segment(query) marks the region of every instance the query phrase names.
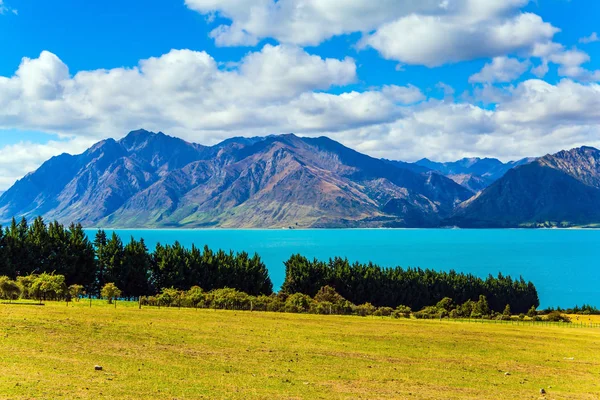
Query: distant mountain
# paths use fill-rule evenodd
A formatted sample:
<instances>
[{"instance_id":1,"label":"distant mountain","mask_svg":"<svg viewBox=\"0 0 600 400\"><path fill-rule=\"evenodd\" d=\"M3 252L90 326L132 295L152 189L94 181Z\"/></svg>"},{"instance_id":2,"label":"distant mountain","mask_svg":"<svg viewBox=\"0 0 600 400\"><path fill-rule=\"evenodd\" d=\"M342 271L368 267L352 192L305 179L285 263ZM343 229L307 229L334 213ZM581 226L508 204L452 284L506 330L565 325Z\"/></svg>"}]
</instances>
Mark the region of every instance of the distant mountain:
<instances>
[{"instance_id":1,"label":"distant mountain","mask_svg":"<svg viewBox=\"0 0 600 400\"><path fill-rule=\"evenodd\" d=\"M512 169L482 192L459 206L453 216L444 223L466 227L509 227L526 226L530 227L588 225L600 223L600 151L591 147L583 147L566 151L562 151L553 155L547 155L532 162Z\"/></svg>"},{"instance_id":2,"label":"distant mountain","mask_svg":"<svg viewBox=\"0 0 600 400\"><path fill-rule=\"evenodd\" d=\"M86 226L129 227L367 227L437 226L442 218L450 217L456 205L472 196L469 191L444 176L403 167L403 163L388 162L361 154L327 138L301 138L291 134L261 138L233 138L211 147L189 143L163 134L138 130L117 141L110 139L98 143L80 155L64 154L51 159L16 183L0 197L0 220L6 221L15 216L40 216L65 222L79 222Z\"/></svg>"},{"instance_id":3,"label":"distant mountain","mask_svg":"<svg viewBox=\"0 0 600 400\"><path fill-rule=\"evenodd\" d=\"M504 163L497 159L491 158L466 158L453 162L439 163L425 158L416 162L415 165L435 171L439 172L475 193L484 189L503 176L509 170L517 166L529 163L535 158L527 158L516 161Z\"/></svg>"}]
</instances>

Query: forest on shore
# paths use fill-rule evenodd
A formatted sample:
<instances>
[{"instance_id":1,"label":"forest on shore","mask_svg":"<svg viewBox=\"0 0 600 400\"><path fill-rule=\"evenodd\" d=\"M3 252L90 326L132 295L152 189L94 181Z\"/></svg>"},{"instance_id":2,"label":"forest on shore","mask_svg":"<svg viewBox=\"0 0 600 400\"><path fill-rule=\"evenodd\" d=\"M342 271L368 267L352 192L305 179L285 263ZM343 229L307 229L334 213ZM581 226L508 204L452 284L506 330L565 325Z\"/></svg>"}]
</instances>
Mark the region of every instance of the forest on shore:
<instances>
[{"instance_id":1,"label":"forest on shore","mask_svg":"<svg viewBox=\"0 0 600 400\"><path fill-rule=\"evenodd\" d=\"M466 317L490 316L499 313L525 314L540 306L537 291L532 282L501 275L483 278L454 271L442 272L428 269L395 267L385 268L372 263L351 263L345 258L336 257L327 261L311 260L299 254L291 256L285 263L285 281L276 295L267 269L259 255L197 247L186 248L178 242L164 245L159 243L150 251L143 240L131 239L125 244L117 234L98 230L92 241L87 237L81 225L64 226L56 221L48 224L38 217L30 223L24 218L0 229L0 296L11 299L19 297L53 299L82 296L136 299L145 304L170 306L175 305L264 310L328 313L374 314L380 308L384 314L405 313L409 310L429 310L428 314L445 316L453 313ZM320 311L315 303L325 303ZM102 295L109 287L111 296Z\"/></svg>"}]
</instances>

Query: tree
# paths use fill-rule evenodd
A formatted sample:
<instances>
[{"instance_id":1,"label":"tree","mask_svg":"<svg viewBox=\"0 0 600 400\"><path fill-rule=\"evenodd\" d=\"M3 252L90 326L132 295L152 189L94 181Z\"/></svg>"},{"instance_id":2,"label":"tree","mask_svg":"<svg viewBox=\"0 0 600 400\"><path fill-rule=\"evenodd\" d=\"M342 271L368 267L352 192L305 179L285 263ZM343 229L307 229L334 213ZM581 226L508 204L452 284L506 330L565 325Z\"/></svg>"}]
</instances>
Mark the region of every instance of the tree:
<instances>
[{"instance_id":1,"label":"tree","mask_svg":"<svg viewBox=\"0 0 600 400\"><path fill-rule=\"evenodd\" d=\"M91 290L94 286L96 273L96 266L94 248L83 230L81 224L73 224L69 226L68 234L67 253L65 269L65 278L67 284L79 284L84 286L87 290Z\"/></svg>"},{"instance_id":2,"label":"tree","mask_svg":"<svg viewBox=\"0 0 600 400\"><path fill-rule=\"evenodd\" d=\"M14 281L10 279L6 276L0 276L0 293L1 297L10 301L18 297L21 292L20 286Z\"/></svg>"},{"instance_id":3,"label":"tree","mask_svg":"<svg viewBox=\"0 0 600 400\"><path fill-rule=\"evenodd\" d=\"M149 293L149 279L151 267L151 259L143 239L136 241L132 236L130 241L124 248L120 272L115 283L122 289L124 296L128 298L137 297Z\"/></svg>"},{"instance_id":4,"label":"tree","mask_svg":"<svg viewBox=\"0 0 600 400\"><path fill-rule=\"evenodd\" d=\"M34 279L31 285L31 290L34 295L40 302L47 299L48 297L57 300L64 295L66 290L65 279L64 275L59 275L44 273L42 273Z\"/></svg>"},{"instance_id":5,"label":"tree","mask_svg":"<svg viewBox=\"0 0 600 400\"><path fill-rule=\"evenodd\" d=\"M322 287L321 287L317 293L314 298L318 302L329 302L333 304L340 304L346 300L332 287L327 285Z\"/></svg>"},{"instance_id":6,"label":"tree","mask_svg":"<svg viewBox=\"0 0 600 400\"><path fill-rule=\"evenodd\" d=\"M79 301L80 297L83 295L84 291L84 287L81 285L77 284L73 284L68 287L69 293L71 297L76 299L76 301Z\"/></svg>"},{"instance_id":7,"label":"tree","mask_svg":"<svg viewBox=\"0 0 600 400\"><path fill-rule=\"evenodd\" d=\"M300 313L308 311L313 300L310 296L300 293L294 293L287 298L285 304L285 309L287 312Z\"/></svg>"},{"instance_id":8,"label":"tree","mask_svg":"<svg viewBox=\"0 0 600 400\"><path fill-rule=\"evenodd\" d=\"M119 236L114 231L103 250L103 255L105 266L105 273L104 277L105 283L110 282L114 283L118 282L122 272L122 263L124 255L124 251L123 244Z\"/></svg>"},{"instance_id":9,"label":"tree","mask_svg":"<svg viewBox=\"0 0 600 400\"><path fill-rule=\"evenodd\" d=\"M484 316L488 316L490 313L490 311L486 297L484 295L480 295L479 300L475 303L471 316L476 318L480 318Z\"/></svg>"},{"instance_id":10,"label":"tree","mask_svg":"<svg viewBox=\"0 0 600 400\"><path fill-rule=\"evenodd\" d=\"M108 267L108 260L105 249L108 241L107 236L105 231L100 228L97 232L93 243L95 251L96 261L96 274L94 282L94 286L91 291L96 294L99 294L102 288L106 282L106 278Z\"/></svg>"},{"instance_id":11,"label":"tree","mask_svg":"<svg viewBox=\"0 0 600 400\"><path fill-rule=\"evenodd\" d=\"M513 314L511 314L511 309L509 304L508 303L505 307L503 312L503 316L508 317L509 317Z\"/></svg>"},{"instance_id":12,"label":"tree","mask_svg":"<svg viewBox=\"0 0 600 400\"><path fill-rule=\"evenodd\" d=\"M106 298L108 302L108 304L112 304L113 299L116 299L121 296L121 290L113 283L107 283L102 287L101 292L101 297Z\"/></svg>"}]
</instances>

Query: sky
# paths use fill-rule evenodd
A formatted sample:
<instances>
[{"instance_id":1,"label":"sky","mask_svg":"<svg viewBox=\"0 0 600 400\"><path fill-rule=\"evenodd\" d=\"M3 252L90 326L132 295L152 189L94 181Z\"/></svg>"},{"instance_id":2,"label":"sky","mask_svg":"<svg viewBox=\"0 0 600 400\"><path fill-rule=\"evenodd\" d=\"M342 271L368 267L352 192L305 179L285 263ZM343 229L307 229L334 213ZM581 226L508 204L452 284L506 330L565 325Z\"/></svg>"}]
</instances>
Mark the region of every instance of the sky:
<instances>
[{"instance_id":1,"label":"sky","mask_svg":"<svg viewBox=\"0 0 600 400\"><path fill-rule=\"evenodd\" d=\"M425 157L442 162L467 157L495 157L505 161L546 154L583 145L600 146L600 1L594 0L150 0L58 1L0 0L0 139L0 191L53 156L64 152L80 153L95 142L110 137L117 139L138 128L162 132L208 146L233 136L259 136L292 132L302 136L328 136L370 156L412 161Z\"/></svg>"}]
</instances>

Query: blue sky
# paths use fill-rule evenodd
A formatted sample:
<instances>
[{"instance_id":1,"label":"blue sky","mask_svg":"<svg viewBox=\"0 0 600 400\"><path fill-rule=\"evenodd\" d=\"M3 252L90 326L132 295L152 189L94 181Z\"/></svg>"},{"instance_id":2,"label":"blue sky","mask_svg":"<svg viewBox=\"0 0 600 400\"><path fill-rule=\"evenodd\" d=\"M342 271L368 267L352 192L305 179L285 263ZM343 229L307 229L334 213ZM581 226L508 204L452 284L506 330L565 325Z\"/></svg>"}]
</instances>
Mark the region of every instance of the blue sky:
<instances>
[{"instance_id":1,"label":"blue sky","mask_svg":"<svg viewBox=\"0 0 600 400\"><path fill-rule=\"evenodd\" d=\"M326 135L356 149L378 157L411 160L426 157L443 161L468 156L494 156L504 160L538 155L584 144L600 146L600 48L599 1L587 0L423 0L416 2L389 0L348 0L342 9L334 0L300 0L62 1L0 0L0 122L0 190L51 156L64 151L79 152L102 138L124 136L128 131L142 127L210 145L231 136L249 136L291 132L307 136Z\"/></svg>"}]
</instances>

